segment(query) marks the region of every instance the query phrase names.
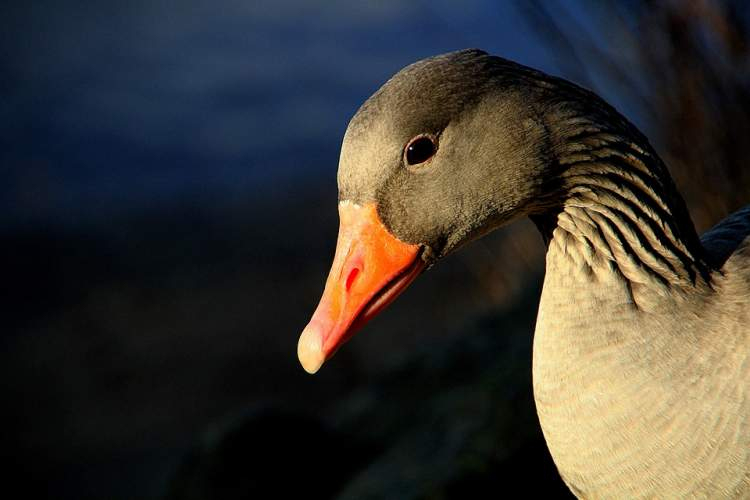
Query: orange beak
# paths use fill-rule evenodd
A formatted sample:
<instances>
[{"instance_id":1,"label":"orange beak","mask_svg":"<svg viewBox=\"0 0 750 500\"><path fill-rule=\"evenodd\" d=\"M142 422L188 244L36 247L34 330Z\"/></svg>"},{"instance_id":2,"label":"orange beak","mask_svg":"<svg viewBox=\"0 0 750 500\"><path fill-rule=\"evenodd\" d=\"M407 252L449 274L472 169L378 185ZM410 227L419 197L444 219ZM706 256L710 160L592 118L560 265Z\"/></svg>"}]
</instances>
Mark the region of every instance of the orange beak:
<instances>
[{"instance_id":1,"label":"orange beak","mask_svg":"<svg viewBox=\"0 0 750 500\"><path fill-rule=\"evenodd\" d=\"M339 202L340 225L335 256L321 300L310 321L301 334L298 344L298 357L304 369L310 373L315 373L325 361L333 355L337 349L368 321L386 307L415 279L425 266L419 245L402 242L388 231L380 220L375 203L369 203L361 206L348 201Z\"/></svg>"}]
</instances>

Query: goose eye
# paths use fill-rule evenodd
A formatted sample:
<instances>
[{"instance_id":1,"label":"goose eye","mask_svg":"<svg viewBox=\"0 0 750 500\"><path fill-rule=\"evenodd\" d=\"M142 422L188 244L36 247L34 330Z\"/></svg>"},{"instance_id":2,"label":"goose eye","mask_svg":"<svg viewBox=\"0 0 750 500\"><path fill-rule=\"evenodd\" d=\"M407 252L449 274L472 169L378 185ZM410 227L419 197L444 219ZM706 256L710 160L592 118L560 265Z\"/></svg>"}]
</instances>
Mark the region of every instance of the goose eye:
<instances>
[{"instance_id":1,"label":"goose eye","mask_svg":"<svg viewBox=\"0 0 750 500\"><path fill-rule=\"evenodd\" d=\"M428 136L417 136L409 142L405 149L405 158L407 165L415 165L423 163L432 157L438 148L434 140Z\"/></svg>"}]
</instances>

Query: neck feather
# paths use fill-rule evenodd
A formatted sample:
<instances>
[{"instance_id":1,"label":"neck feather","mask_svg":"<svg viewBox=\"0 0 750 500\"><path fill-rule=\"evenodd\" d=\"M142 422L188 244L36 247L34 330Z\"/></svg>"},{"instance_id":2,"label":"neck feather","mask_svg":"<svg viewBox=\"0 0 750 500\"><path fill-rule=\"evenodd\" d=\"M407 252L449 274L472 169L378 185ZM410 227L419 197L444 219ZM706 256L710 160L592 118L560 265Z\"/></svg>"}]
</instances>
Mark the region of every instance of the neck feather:
<instances>
[{"instance_id":1,"label":"neck feather","mask_svg":"<svg viewBox=\"0 0 750 500\"><path fill-rule=\"evenodd\" d=\"M540 216L533 217L550 248L558 257L568 261L562 266L579 275L593 279L602 272L615 273L625 280L631 290L663 292L699 287L710 287L710 269L703 257L703 250L685 206L664 165L645 140L631 125L620 122L620 131L605 130L587 121L571 120L566 129L569 133L557 153L557 204Z\"/></svg>"}]
</instances>

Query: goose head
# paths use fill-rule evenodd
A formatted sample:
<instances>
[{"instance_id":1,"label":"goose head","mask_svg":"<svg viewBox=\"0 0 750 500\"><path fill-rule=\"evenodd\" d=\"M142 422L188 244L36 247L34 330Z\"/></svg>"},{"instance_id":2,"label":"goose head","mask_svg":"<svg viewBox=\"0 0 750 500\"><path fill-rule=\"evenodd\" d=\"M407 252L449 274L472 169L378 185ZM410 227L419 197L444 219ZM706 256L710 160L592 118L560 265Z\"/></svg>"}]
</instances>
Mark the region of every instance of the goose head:
<instances>
[{"instance_id":1,"label":"goose head","mask_svg":"<svg viewBox=\"0 0 750 500\"><path fill-rule=\"evenodd\" d=\"M423 269L470 241L515 218L541 211L546 205L552 177L549 172L553 140L546 123L542 100L551 77L478 50L465 50L425 59L402 69L365 102L351 120L342 143L338 174L340 226L335 256L320 303L298 341L298 357L305 370L313 374L346 340L403 291Z\"/></svg>"}]
</instances>

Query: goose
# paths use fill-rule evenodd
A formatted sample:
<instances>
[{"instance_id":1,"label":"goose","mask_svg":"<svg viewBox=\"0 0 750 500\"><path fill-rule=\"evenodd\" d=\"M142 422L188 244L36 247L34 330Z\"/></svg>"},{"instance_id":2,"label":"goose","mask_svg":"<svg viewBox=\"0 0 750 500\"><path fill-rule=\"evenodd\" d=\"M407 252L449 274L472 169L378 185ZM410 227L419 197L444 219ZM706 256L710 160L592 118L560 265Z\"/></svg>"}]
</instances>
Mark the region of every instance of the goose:
<instances>
[{"instance_id":1,"label":"goose","mask_svg":"<svg viewBox=\"0 0 750 500\"><path fill-rule=\"evenodd\" d=\"M525 215L539 228L546 247L546 268L533 341L533 391L543 435L563 481L578 498L733 498L750 496L750 205L736 212L699 238L665 165L641 132L598 95L566 81L473 48L432 57L404 67L363 103L350 122L343 138L337 175L340 225L334 259L319 305L298 340L298 357L306 372L315 373L345 341L396 298L423 271L463 245Z\"/></svg>"}]
</instances>

